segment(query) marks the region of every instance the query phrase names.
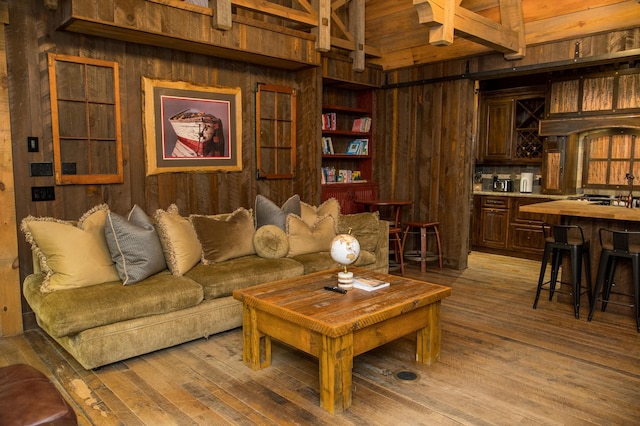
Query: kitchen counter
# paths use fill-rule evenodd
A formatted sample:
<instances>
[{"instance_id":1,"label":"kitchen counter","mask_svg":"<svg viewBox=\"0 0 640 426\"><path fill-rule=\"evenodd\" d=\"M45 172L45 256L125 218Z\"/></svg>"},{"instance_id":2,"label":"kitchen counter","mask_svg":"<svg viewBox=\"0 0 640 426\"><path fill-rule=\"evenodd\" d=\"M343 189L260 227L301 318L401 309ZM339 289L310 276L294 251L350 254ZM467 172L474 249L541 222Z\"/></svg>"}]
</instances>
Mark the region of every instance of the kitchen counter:
<instances>
[{"instance_id":1,"label":"kitchen counter","mask_svg":"<svg viewBox=\"0 0 640 426\"><path fill-rule=\"evenodd\" d=\"M599 219L629 221L640 222L640 208L629 209L625 207L613 206L605 206L586 201L570 200L565 199L527 205L520 208L523 212L551 214L557 215Z\"/></svg>"},{"instance_id":2,"label":"kitchen counter","mask_svg":"<svg viewBox=\"0 0 640 426\"><path fill-rule=\"evenodd\" d=\"M540 198L558 200L563 200L576 195L552 195L537 193L506 192L482 191L474 191L472 195L493 196L516 197L536 198Z\"/></svg>"}]
</instances>

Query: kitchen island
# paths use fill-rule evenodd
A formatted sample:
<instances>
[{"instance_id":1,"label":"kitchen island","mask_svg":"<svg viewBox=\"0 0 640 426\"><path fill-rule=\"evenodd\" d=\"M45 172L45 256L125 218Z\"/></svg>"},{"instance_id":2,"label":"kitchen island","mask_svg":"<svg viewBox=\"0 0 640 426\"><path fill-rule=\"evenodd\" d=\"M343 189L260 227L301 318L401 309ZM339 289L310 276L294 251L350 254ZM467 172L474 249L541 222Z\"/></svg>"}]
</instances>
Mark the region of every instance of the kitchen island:
<instances>
[{"instance_id":1,"label":"kitchen island","mask_svg":"<svg viewBox=\"0 0 640 426\"><path fill-rule=\"evenodd\" d=\"M629 208L617 206L600 205L589 201L571 200L555 200L541 203L524 205L519 209L523 212L547 214L560 216L562 224L578 225L583 228L585 239L591 240L590 251L592 283L593 288L596 280L601 250L599 238L599 229L604 228L618 230L640 231L640 208ZM621 294L612 294L610 300L626 304L625 306L610 303L607 307L607 312L616 312L632 316L635 311L627 306L632 302L633 287L631 277L631 267L629 262L621 261L618 265L614 279L615 286L614 291ZM562 282L571 282L570 271L568 260L563 260L562 276ZM563 302L572 303L571 296L558 295L558 300ZM597 306L597 312L593 319L598 319L600 306ZM587 306L587 304L581 302L581 306Z\"/></svg>"}]
</instances>

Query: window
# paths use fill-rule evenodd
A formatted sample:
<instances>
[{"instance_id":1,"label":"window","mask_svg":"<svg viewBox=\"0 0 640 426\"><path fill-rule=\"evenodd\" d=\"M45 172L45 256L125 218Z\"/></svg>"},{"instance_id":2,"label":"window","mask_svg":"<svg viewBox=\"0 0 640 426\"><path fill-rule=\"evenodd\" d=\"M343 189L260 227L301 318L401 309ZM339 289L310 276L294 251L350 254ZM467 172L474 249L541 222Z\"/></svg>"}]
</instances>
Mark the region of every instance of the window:
<instances>
[{"instance_id":1,"label":"window","mask_svg":"<svg viewBox=\"0 0 640 426\"><path fill-rule=\"evenodd\" d=\"M56 184L99 184L123 182L122 150L120 124L118 63L86 58L75 57L49 53L48 60L51 102L55 176Z\"/></svg>"},{"instance_id":2,"label":"window","mask_svg":"<svg viewBox=\"0 0 640 426\"><path fill-rule=\"evenodd\" d=\"M286 179L295 177L296 151L296 94L294 89L288 87L258 83L256 93L256 132L257 174L258 178L269 179Z\"/></svg>"}]
</instances>

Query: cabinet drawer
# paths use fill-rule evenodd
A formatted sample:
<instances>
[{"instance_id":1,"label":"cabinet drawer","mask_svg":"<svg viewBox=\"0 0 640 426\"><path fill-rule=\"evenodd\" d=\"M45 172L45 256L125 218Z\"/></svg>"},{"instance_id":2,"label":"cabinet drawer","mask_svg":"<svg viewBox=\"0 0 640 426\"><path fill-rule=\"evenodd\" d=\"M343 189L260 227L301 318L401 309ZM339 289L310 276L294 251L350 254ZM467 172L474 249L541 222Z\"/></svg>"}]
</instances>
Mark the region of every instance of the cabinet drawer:
<instances>
[{"instance_id":1,"label":"cabinet drawer","mask_svg":"<svg viewBox=\"0 0 640 426\"><path fill-rule=\"evenodd\" d=\"M550 201L550 199L530 198L514 198L512 201L512 215L511 222L515 222L523 224L536 225L541 225L542 223L547 221L547 215L538 213L534 213L524 212L520 211L520 207L527 205Z\"/></svg>"},{"instance_id":2,"label":"cabinet drawer","mask_svg":"<svg viewBox=\"0 0 640 426\"><path fill-rule=\"evenodd\" d=\"M483 196L481 206L484 208L488 208L509 209L509 197L501 197Z\"/></svg>"}]
</instances>

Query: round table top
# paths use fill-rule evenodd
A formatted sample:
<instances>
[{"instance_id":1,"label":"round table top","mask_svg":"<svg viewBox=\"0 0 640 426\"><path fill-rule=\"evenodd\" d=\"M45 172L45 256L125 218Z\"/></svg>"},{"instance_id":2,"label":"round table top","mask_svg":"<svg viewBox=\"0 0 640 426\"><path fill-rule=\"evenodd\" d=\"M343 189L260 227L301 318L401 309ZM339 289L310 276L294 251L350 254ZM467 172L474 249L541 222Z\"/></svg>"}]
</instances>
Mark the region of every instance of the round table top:
<instances>
[{"instance_id":1,"label":"round table top","mask_svg":"<svg viewBox=\"0 0 640 426\"><path fill-rule=\"evenodd\" d=\"M369 200L354 200L355 203L368 205L385 206L402 206L411 205L412 201L405 200L385 199L373 199Z\"/></svg>"}]
</instances>

